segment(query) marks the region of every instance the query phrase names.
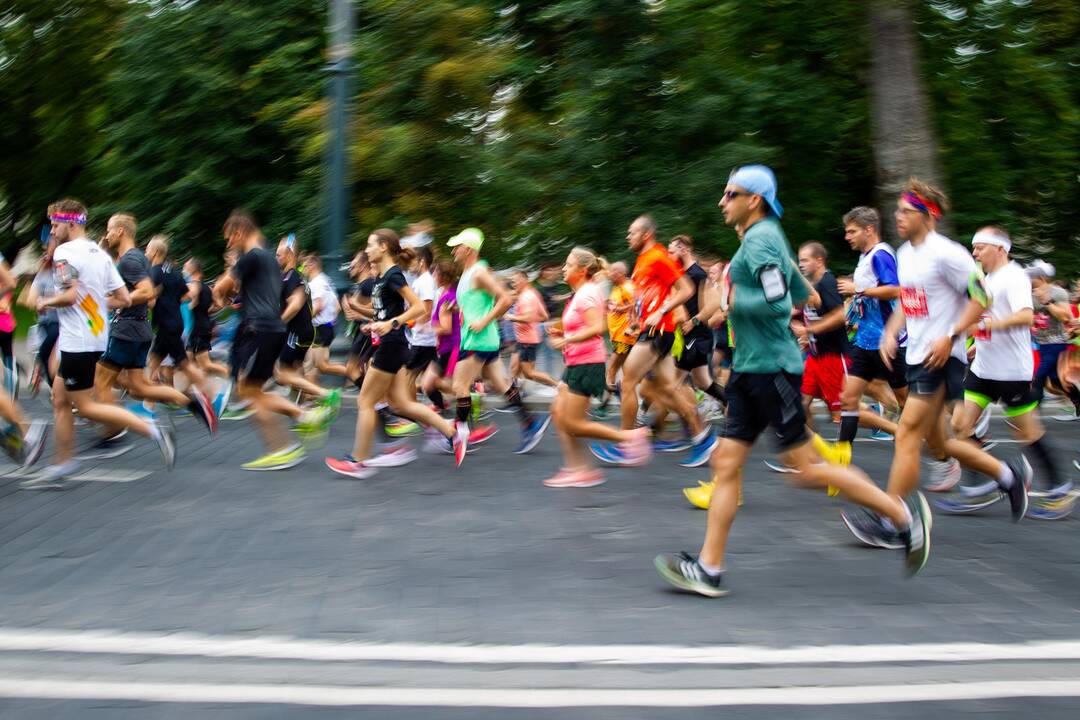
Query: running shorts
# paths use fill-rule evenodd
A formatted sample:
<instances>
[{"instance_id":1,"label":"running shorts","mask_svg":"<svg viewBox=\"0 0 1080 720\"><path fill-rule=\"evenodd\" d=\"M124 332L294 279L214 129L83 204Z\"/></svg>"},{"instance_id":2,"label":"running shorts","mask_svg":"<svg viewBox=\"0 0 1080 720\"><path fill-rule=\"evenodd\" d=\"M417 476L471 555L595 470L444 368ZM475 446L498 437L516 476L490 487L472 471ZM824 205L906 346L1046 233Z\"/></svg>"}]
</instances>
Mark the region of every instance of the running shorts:
<instances>
[{"instance_id":1,"label":"running shorts","mask_svg":"<svg viewBox=\"0 0 1080 720\"><path fill-rule=\"evenodd\" d=\"M645 344L650 346L655 354L661 359L667 357L671 353L675 340L675 334L672 332L656 332L650 335L640 335L636 344Z\"/></svg>"},{"instance_id":2,"label":"running shorts","mask_svg":"<svg viewBox=\"0 0 1080 720\"><path fill-rule=\"evenodd\" d=\"M113 370L142 369L146 367L146 362L151 346L151 341L135 341L109 337L106 350L99 359L100 363Z\"/></svg>"},{"instance_id":3,"label":"running shorts","mask_svg":"<svg viewBox=\"0 0 1080 720\"><path fill-rule=\"evenodd\" d=\"M264 383L272 377L275 363L286 340L286 332L271 332L251 330L238 334L234 344L234 373L238 378L255 383Z\"/></svg>"},{"instance_id":4,"label":"running shorts","mask_svg":"<svg viewBox=\"0 0 1080 720\"><path fill-rule=\"evenodd\" d=\"M831 412L839 412L841 408L841 395L846 377L847 368L845 357L838 353L826 353L818 356L811 355L806 357L801 384L801 391L802 395L814 398L820 398L826 402Z\"/></svg>"},{"instance_id":5,"label":"running shorts","mask_svg":"<svg viewBox=\"0 0 1080 720\"><path fill-rule=\"evenodd\" d=\"M64 379L64 385L67 390L73 392L93 389L97 363L102 354L101 352L72 352L60 351L59 370L59 376Z\"/></svg>"},{"instance_id":6,"label":"running shorts","mask_svg":"<svg viewBox=\"0 0 1080 720\"><path fill-rule=\"evenodd\" d=\"M705 337L691 337L685 339L682 354L675 362L675 366L682 370L691 371L699 367L710 365L713 346L711 334Z\"/></svg>"},{"instance_id":7,"label":"running shorts","mask_svg":"<svg viewBox=\"0 0 1080 720\"><path fill-rule=\"evenodd\" d=\"M197 335L193 334L189 336L187 348L193 355L197 355L210 352L212 345L211 333Z\"/></svg>"},{"instance_id":8,"label":"running shorts","mask_svg":"<svg viewBox=\"0 0 1080 720\"><path fill-rule=\"evenodd\" d=\"M945 401L952 401L962 400L964 391L964 377L967 365L959 359L950 356L945 365L933 370L928 370L923 364L913 365L907 364L906 378L908 383L909 393L917 395L933 395L944 385L945 391Z\"/></svg>"},{"instance_id":9,"label":"running shorts","mask_svg":"<svg viewBox=\"0 0 1080 720\"><path fill-rule=\"evenodd\" d=\"M174 366L179 367L188 360L186 349L182 337L181 333L163 332L159 332L155 338L150 352L155 356L161 358L171 358Z\"/></svg>"},{"instance_id":10,"label":"running shorts","mask_svg":"<svg viewBox=\"0 0 1080 720\"><path fill-rule=\"evenodd\" d=\"M964 399L973 403L984 409L993 402L1000 402L1005 408L1005 416L1010 417L1021 415L1036 409L1038 405L1031 383L1027 381L1011 381L987 380L979 377L969 370L964 381Z\"/></svg>"},{"instance_id":11,"label":"running shorts","mask_svg":"<svg viewBox=\"0 0 1080 720\"><path fill-rule=\"evenodd\" d=\"M290 367L295 367L299 366L303 363L310 348L314 340L314 331L303 335L296 333L287 333L285 341L281 349L278 359L283 366Z\"/></svg>"},{"instance_id":12,"label":"running shorts","mask_svg":"<svg viewBox=\"0 0 1080 720\"><path fill-rule=\"evenodd\" d=\"M616 355L628 355L634 343L612 342L612 352Z\"/></svg>"},{"instance_id":13,"label":"running shorts","mask_svg":"<svg viewBox=\"0 0 1080 720\"><path fill-rule=\"evenodd\" d=\"M409 371L423 371L435 359L437 354L435 346L412 346L410 355L405 366Z\"/></svg>"},{"instance_id":14,"label":"running shorts","mask_svg":"<svg viewBox=\"0 0 1080 720\"><path fill-rule=\"evenodd\" d=\"M409 359L410 355L409 345L402 334L396 334L400 336L383 336L374 350L371 361L372 366L377 369L390 374L396 374L406 363Z\"/></svg>"},{"instance_id":15,"label":"running shorts","mask_svg":"<svg viewBox=\"0 0 1080 720\"><path fill-rule=\"evenodd\" d=\"M500 355L499 351L488 351L462 350L459 356L459 362L471 357L475 357L481 360L483 366L489 365L499 359Z\"/></svg>"},{"instance_id":16,"label":"running shorts","mask_svg":"<svg viewBox=\"0 0 1080 720\"><path fill-rule=\"evenodd\" d=\"M334 325L331 323L326 323L315 327L315 346L329 348L335 337Z\"/></svg>"},{"instance_id":17,"label":"running shorts","mask_svg":"<svg viewBox=\"0 0 1080 720\"><path fill-rule=\"evenodd\" d=\"M799 391L801 381L798 375L787 373L745 373L733 372L725 389L728 403L725 422L720 430L723 437L751 444L771 425L778 450L785 450L805 443L808 439L805 416Z\"/></svg>"},{"instance_id":18,"label":"running shorts","mask_svg":"<svg viewBox=\"0 0 1080 720\"><path fill-rule=\"evenodd\" d=\"M606 367L604 363L587 363L567 366L564 370L562 381L571 393L587 397L602 397L606 391Z\"/></svg>"},{"instance_id":19,"label":"running shorts","mask_svg":"<svg viewBox=\"0 0 1080 720\"><path fill-rule=\"evenodd\" d=\"M536 361L539 344L522 343L518 342L517 345L519 357L519 361L523 363L535 363Z\"/></svg>"},{"instance_id":20,"label":"running shorts","mask_svg":"<svg viewBox=\"0 0 1080 720\"><path fill-rule=\"evenodd\" d=\"M869 382L879 379L885 380L894 390L907 386L905 348L899 348L897 354L892 363L893 369L886 367L879 350L874 350L852 347L850 353L850 359L848 367L848 374Z\"/></svg>"}]
</instances>

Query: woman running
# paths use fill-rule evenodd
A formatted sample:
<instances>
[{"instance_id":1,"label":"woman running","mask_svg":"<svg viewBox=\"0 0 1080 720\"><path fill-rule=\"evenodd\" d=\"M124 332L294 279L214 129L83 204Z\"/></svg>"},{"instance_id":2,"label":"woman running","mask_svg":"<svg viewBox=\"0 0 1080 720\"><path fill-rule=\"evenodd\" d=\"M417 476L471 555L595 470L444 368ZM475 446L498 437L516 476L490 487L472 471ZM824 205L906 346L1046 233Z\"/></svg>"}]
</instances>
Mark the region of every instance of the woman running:
<instances>
[{"instance_id":1,"label":"woman running","mask_svg":"<svg viewBox=\"0 0 1080 720\"><path fill-rule=\"evenodd\" d=\"M436 429L446 437L448 445L454 433L453 425L426 406L416 401L415 387L410 386L407 374L399 373L411 354L405 335L406 324L421 317L425 310L424 305L408 285L403 270L396 263L402 252L397 233L389 229L378 229L369 236L365 253L377 273L372 292L373 322L363 325L360 330L370 335L375 348L370 367L364 376L358 402L358 417L353 452L343 459L327 458L325 463L333 472L360 479L370 477L380 467L401 465L400 452L371 457L371 448L376 422L376 404L387 397L395 413Z\"/></svg>"},{"instance_id":2,"label":"woman running","mask_svg":"<svg viewBox=\"0 0 1080 720\"><path fill-rule=\"evenodd\" d=\"M548 487L590 487L605 482L601 471L593 465L582 443L581 438L591 438L619 443L628 465L642 465L649 460L652 450L648 428L621 430L586 419L590 398L603 396L606 390L606 352L602 336L605 329L605 313L606 303L603 291L592 279L601 267L597 256L589 249L577 247L570 252L563 269L564 280L574 291L564 310L561 326L547 327L552 347L563 352L566 367L552 409L553 419L563 451L565 464L555 476L544 481Z\"/></svg>"}]
</instances>

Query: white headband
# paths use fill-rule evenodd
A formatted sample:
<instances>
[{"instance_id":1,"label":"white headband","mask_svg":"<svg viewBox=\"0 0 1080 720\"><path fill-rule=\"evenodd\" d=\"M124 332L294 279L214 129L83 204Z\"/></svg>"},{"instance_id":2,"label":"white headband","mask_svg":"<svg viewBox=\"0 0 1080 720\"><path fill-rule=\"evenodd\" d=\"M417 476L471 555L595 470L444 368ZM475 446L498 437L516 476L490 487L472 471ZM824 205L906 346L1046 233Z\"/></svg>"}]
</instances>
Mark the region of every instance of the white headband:
<instances>
[{"instance_id":1,"label":"white headband","mask_svg":"<svg viewBox=\"0 0 1080 720\"><path fill-rule=\"evenodd\" d=\"M977 232L973 237L971 241L973 245L980 244L992 245L1001 247L1008 252L1011 248L1011 241L1005 236L996 231L987 229L984 229Z\"/></svg>"}]
</instances>

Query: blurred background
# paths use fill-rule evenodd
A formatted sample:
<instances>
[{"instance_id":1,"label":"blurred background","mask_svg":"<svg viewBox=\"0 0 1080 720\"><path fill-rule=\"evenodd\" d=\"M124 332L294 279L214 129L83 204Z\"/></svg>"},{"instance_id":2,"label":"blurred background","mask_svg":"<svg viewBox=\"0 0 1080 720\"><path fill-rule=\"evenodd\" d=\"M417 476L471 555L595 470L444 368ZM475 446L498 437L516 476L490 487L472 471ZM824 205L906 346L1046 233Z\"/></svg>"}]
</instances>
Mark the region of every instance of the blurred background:
<instances>
[{"instance_id":1,"label":"blurred background","mask_svg":"<svg viewBox=\"0 0 1080 720\"><path fill-rule=\"evenodd\" d=\"M715 206L729 170L739 163L764 162L776 169L791 242L818 240L838 251L834 265L846 271L856 258L843 245L840 214L860 203L891 209L895 188L911 172L943 184L955 207L947 230L964 241L981 222L1001 222L1011 231L1019 258L1045 257L1068 275L1080 270L1080 6L1073 0L947 2L766 0L754 3L693 0L356 0L347 89L344 175L330 175L329 13L348 0L1 0L0 16L0 248L9 257L37 236L47 202L69 193L90 204L92 232L121 207L139 215L141 237L168 232L178 251L218 258L222 220L233 206L253 208L271 238L294 230L305 247L321 247L328 231L354 249L372 228L431 219L439 243L464 225L479 225L490 238L485 250L496 265L535 264L584 243L613 258L625 255L625 226L640 211L657 215L663 236L690 233L704 254L729 257L737 243ZM343 232L326 226L328 186L343 185L349 209Z\"/></svg>"}]
</instances>

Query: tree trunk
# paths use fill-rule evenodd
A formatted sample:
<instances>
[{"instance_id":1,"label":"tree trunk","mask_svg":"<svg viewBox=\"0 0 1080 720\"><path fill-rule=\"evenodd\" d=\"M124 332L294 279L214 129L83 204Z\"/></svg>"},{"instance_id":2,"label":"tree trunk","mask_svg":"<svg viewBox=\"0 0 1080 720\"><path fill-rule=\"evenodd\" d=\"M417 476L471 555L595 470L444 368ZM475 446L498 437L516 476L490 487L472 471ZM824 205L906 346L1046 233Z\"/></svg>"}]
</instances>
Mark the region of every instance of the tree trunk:
<instances>
[{"instance_id":1,"label":"tree trunk","mask_svg":"<svg viewBox=\"0 0 1080 720\"><path fill-rule=\"evenodd\" d=\"M930 117L930 102L921 79L911 7L909 0L873 0L869 4L872 55L871 84L872 121L874 142L873 148L876 170L878 204L883 210L883 236L895 245L898 239L892 217L895 201L909 176L913 175L943 189L936 142Z\"/></svg>"}]
</instances>

